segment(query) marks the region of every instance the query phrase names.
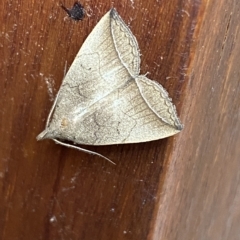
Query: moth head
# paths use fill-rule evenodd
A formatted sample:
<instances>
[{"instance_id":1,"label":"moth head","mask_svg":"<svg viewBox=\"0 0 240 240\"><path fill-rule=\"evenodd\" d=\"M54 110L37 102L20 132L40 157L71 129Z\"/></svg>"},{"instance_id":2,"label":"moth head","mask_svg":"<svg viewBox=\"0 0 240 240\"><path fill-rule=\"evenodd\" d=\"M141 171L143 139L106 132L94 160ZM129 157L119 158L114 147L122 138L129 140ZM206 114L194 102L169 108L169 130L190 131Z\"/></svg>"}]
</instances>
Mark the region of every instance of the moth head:
<instances>
[{"instance_id":1,"label":"moth head","mask_svg":"<svg viewBox=\"0 0 240 240\"><path fill-rule=\"evenodd\" d=\"M58 121L52 121L46 129L37 136L37 140L49 139L62 138L64 137L61 135L66 135L66 131L67 133L69 130L70 125L70 121L66 118L64 117Z\"/></svg>"},{"instance_id":2,"label":"moth head","mask_svg":"<svg viewBox=\"0 0 240 240\"><path fill-rule=\"evenodd\" d=\"M48 128L47 128L37 136L37 140L40 141L38 140L49 139L55 138L55 137L57 133L57 132Z\"/></svg>"}]
</instances>

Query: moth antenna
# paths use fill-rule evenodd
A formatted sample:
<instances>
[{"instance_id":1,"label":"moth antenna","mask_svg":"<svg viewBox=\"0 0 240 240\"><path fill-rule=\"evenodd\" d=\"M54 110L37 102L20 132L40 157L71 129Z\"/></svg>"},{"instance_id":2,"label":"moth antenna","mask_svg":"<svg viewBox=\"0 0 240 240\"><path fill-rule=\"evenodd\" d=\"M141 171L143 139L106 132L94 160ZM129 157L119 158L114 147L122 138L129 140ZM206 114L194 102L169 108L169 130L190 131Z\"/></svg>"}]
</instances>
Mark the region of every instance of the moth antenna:
<instances>
[{"instance_id":1,"label":"moth antenna","mask_svg":"<svg viewBox=\"0 0 240 240\"><path fill-rule=\"evenodd\" d=\"M64 71L64 78L66 76L67 70L67 61L65 62Z\"/></svg>"},{"instance_id":2,"label":"moth antenna","mask_svg":"<svg viewBox=\"0 0 240 240\"><path fill-rule=\"evenodd\" d=\"M81 151L85 152L86 153L95 155L105 159L106 160L115 165L116 165L115 163L106 157L96 152L92 151L82 148L69 144L67 144L56 139L52 139L55 143L71 148Z\"/></svg>"},{"instance_id":3,"label":"moth antenna","mask_svg":"<svg viewBox=\"0 0 240 240\"><path fill-rule=\"evenodd\" d=\"M51 118L55 107L57 103L58 97L60 92L59 90L54 101L54 103L51 109L46 122L46 127L45 125L46 129L49 125L50 119ZM60 90L62 85L63 85L63 81L60 87Z\"/></svg>"},{"instance_id":4,"label":"moth antenna","mask_svg":"<svg viewBox=\"0 0 240 240\"><path fill-rule=\"evenodd\" d=\"M46 122L46 129L48 127L50 120L51 117L53 112L56 105L59 94L60 91L59 90L54 101L54 103L51 109ZM67 61L65 62L64 73L64 79L66 75L67 70L66 72L67 68ZM62 85L64 83L60 84ZM61 85L60 87L61 89Z\"/></svg>"}]
</instances>

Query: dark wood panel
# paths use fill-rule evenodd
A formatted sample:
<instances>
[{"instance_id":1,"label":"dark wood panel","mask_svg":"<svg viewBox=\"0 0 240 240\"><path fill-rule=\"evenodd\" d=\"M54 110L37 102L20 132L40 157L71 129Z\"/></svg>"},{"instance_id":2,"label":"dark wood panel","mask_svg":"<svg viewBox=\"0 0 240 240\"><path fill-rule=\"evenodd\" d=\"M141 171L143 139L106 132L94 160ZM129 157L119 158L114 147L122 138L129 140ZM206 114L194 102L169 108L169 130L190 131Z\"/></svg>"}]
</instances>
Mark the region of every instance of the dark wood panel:
<instances>
[{"instance_id":1,"label":"dark wood panel","mask_svg":"<svg viewBox=\"0 0 240 240\"><path fill-rule=\"evenodd\" d=\"M185 126L184 132L178 137L175 143L178 150L174 152L164 182L164 186L160 191L162 196L157 211L157 218L153 222L154 228L153 235L148 239L197 239L201 240L222 239L226 240L230 239L237 240L240 235L238 224L240 220L240 181L239 177L240 167L240 117L240 71L239 67L240 45L239 25L240 17L240 3L236 1L210 1L204 10L203 21L197 41L197 47L192 59L188 73L190 77L182 110Z\"/></svg>"},{"instance_id":2,"label":"dark wood panel","mask_svg":"<svg viewBox=\"0 0 240 240\"><path fill-rule=\"evenodd\" d=\"M227 4L226 0L208 2L202 1L154 1L107 1L101 2L87 1L83 3L90 16L79 22L69 19L56 1L12 1L8 0L0 5L1 26L0 37L0 86L2 90L0 105L0 182L1 186L0 201L0 230L2 239L135 239L235 239L239 232L237 224L239 219L237 211L237 203L239 199L238 155L239 135L239 78L238 61L239 49L238 40L239 4L235 1ZM129 24L139 43L142 55L141 73L150 72L149 77L156 80L166 88L173 99L185 128L179 135L166 139L147 143L87 148L107 156L115 162L115 166L100 158L57 145L48 140L40 142L36 142L36 135L43 130L47 116L63 78L65 61L69 67L83 42L99 20L113 4L125 21ZM71 7L74 2L66 1L65 5Z\"/></svg>"}]
</instances>

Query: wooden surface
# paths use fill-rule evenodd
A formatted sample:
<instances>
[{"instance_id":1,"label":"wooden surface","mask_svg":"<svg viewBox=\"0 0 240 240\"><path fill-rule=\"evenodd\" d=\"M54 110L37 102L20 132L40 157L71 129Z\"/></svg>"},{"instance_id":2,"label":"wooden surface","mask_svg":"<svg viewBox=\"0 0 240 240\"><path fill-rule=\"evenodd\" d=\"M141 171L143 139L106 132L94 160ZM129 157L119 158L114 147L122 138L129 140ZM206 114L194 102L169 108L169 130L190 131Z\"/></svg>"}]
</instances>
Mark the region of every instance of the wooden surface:
<instances>
[{"instance_id":1,"label":"wooden surface","mask_svg":"<svg viewBox=\"0 0 240 240\"><path fill-rule=\"evenodd\" d=\"M240 97L240 37L239 33L240 11L240 2L223 0L197 0L101 1L82 1L90 16L79 22L69 19L56 1L13 1L8 0L0 4L0 87L1 91L0 102L0 240L41 239L128 240L186 240L239 239L240 233ZM81 45L98 21L111 6L115 7L123 18L129 25L138 40L142 55L141 73L149 72L149 77L156 80L166 88L173 99L185 128L179 135L163 140L138 144L87 148L100 153L112 159L117 165L113 165L103 159L57 145L52 141L48 140L37 142L36 137L44 128L47 116L63 78L65 61L70 66ZM73 2L67 0L64 5L71 7Z\"/></svg>"}]
</instances>

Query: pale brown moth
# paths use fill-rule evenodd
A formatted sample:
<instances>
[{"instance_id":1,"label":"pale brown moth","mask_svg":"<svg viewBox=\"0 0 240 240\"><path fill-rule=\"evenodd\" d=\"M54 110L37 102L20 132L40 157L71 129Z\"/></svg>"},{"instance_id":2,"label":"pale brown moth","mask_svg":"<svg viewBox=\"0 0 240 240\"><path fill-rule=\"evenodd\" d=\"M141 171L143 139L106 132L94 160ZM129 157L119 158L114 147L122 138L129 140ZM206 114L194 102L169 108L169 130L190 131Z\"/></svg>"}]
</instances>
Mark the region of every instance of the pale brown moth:
<instances>
[{"instance_id":1,"label":"pale brown moth","mask_svg":"<svg viewBox=\"0 0 240 240\"><path fill-rule=\"evenodd\" d=\"M140 71L140 54L137 40L114 8L105 14L84 42L64 79L48 117L45 130L37 136L37 140L48 139L52 139L57 143L89 153L97 155L109 160L109 159L102 155L61 141L65 140L70 141L76 144L91 145L106 145L145 142L165 138L173 135L181 131L183 127L176 113L176 109L168 95L167 91L158 83L149 79L144 75L139 75Z\"/></svg>"}]
</instances>

